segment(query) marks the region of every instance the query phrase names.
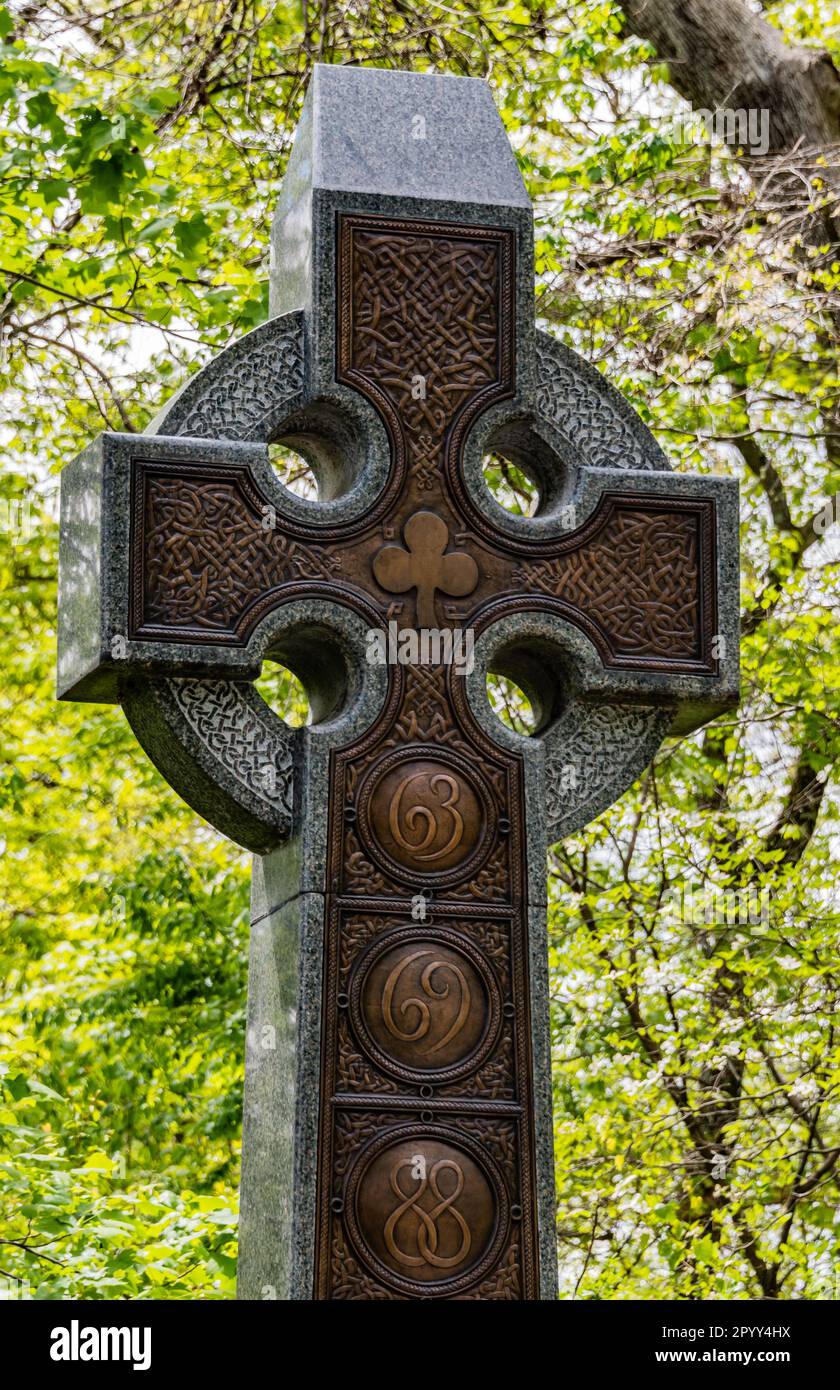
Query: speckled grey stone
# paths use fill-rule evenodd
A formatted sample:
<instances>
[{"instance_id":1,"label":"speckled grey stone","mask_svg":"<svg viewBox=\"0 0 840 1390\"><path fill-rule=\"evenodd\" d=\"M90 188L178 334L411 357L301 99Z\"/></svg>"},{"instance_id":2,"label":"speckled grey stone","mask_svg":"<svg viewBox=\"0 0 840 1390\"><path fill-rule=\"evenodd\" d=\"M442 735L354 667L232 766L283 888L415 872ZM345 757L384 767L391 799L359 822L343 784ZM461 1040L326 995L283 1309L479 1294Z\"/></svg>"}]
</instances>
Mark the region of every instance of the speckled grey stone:
<instances>
[{"instance_id":1,"label":"speckled grey stone","mask_svg":"<svg viewBox=\"0 0 840 1390\"><path fill-rule=\"evenodd\" d=\"M623 794L649 764L675 718L676 702L655 703L632 673L611 673L607 680L599 656L587 637L556 615L535 613L503 618L484 631L475 646L475 666L466 684L475 718L490 736L501 742L503 738L527 759L529 843L536 861L529 873L531 903L544 902L534 891L538 870L551 843L581 828ZM495 656L512 642L533 644L535 649L555 652L562 671L562 697L535 736L523 737L504 730L487 701L487 674L500 666ZM545 677L556 687L559 683L549 669ZM524 689L528 685L527 676L519 675ZM540 705L540 690L536 690L534 704ZM606 692L622 698L605 699Z\"/></svg>"},{"instance_id":2,"label":"speckled grey stone","mask_svg":"<svg viewBox=\"0 0 840 1390\"><path fill-rule=\"evenodd\" d=\"M60 489L60 555L58 593L57 691L59 698L75 698L73 692L83 678L94 679L102 656L101 586L102 574L103 528L108 522L103 516L101 440L96 439L62 471Z\"/></svg>"},{"instance_id":3,"label":"speckled grey stone","mask_svg":"<svg viewBox=\"0 0 840 1390\"><path fill-rule=\"evenodd\" d=\"M129 681L121 691L122 706L137 739L166 778L191 806L231 839L259 854L291 835L292 829L295 766L301 755L301 733L284 725L250 685L225 680L174 678Z\"/></svg>"},{"instance_id":4,"label":"speckled grey stone","mask_svg":"<svg viewBox=\"0 0 840 1390\"><path fill-rule=\"evenodd\" d=\"M336 218L342 213L364 212L375 215L510 228L516 236L516 396L507 409L526 411L532 407L535 386L532 211L518 168L487 84L478 79L315 65L273 224L270 302L272 315L304 310L307 324L307 360L313 392L320 404L355 413L360 409L360 397L335 381ZM418 116L425 120L425 139L414 138Z\"/></svg>"},{"instance_id":5,"label":"speckled grey stone","mask_svg":"<svg viewBox=\"0 0 840 1390\"><path fill-rule=\"evenodd\" d=\"M365 630L357 616L336 605L301 603L298 618L330 630L346 647L352 684L339 717L299 731L300 751L297 784L300 799L291 840L254 862L241 1191L239 1298L311 1298L314 1252L324 927L331 897L325 879L329 753L359 737L376 720L386 696L388 679L385 668L367 665L363 659Z\"/></svg>"},{"instance_id":6,"label":"speckled grey stone","mask_svg":"<svg viewBox=\"0 0 840 1390\"><path fill-rule=\"evenodd\" d=\"M199 438L265 441L271 439L282 421L305 401L304 318L303 313L293 313L279 318L271 319L228 346L195 375L189 378L149 425L147 433L186 436Z\"/></svg>"},{"instance_id":7,"label":"speckled grey stone","mask_svg":"<svg viewBox=\"0 0 840 1390\"><path fill-rule=\"evenodd\" d=\"M364 207L365 211L398 211L401 216L439 216L439 204L472 205L475 217L488 213L497 226L500 209L521 208L530 226L531 207L519 170L486 83L482 80L369 68L361 69L315 64L275 213L271 313L276 314L299 308L310 308L317 297L318 226L315 206L325 193L334 207Z\"/></svg>"},{"instance_id":8,"label":"speckled grey stone","mask_svg":"<svg viewBox=\"0 0 840 1390\"><path fill-rule=\"evenodd\" d=\"M190 462L199 454L203 461L231 467L248 467L279 501L280 486L270 467L265 446L222 440L202 440L197 450L195 441L167 435L158 437L105 432L61 473L62 529L58 637L58 697L63 699L116 702L120 684L145 673L164 675L173 671L203 676L222 674L231 669L251 677L259 673L257 663L239 650L218 650L212 655L212 644L191 643L177 644L129 640L129 549L131 460Z\"/></svg>"}]
</instances>

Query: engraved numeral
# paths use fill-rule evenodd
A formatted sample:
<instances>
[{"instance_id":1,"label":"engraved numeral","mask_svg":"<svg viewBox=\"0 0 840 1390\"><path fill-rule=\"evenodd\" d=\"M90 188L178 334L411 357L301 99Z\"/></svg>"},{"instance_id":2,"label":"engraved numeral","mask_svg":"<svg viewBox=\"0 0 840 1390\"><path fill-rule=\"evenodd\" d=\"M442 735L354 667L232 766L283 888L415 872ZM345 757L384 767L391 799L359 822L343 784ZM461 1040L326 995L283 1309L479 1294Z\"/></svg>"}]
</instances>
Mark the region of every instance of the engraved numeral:
<instances>
[{"instance_id":1,"label":"engraved numeral","mask_svg":"<svg viewBox=\"0 0 840 1390\"><path fill-rule=\"evenodd\" d=\"M390 1186L399 1203L385 1222L383 1237L388 1251L399 1264L409 1268L427 1264L439 1268L452 1268L461 1263L468 1255L472 1242L469 1226L454 1204L464 1189L464 1175L460 1166L454 1159L439 1159L427 1173L424 1155L414 1155L410 1158L398 1160L390 1173ZM456 1223L460 1236L459 1250L453 1256L445 1257L437 1254L439 1239L438 1222L445 1216ZM419 1221L414 1237L418 1253L407 1252L398 1242L398 1225L408 1211L412 1211ZM406 1167L411 1169L410 1176L418 1182L417 1188L408 1195L400 1187L399 1174ZM453 1190L445 1195L440 1189L439 1178L445 1172L453 1173L455 1182ZM428 1189L436 1204L428 1212L419 1204Z\"/></svg>"},{"instance_id":2,"label":"engraved numeral","mask_svg":"<svg viewBox=\"0 0 840 1390\"><path fill-rule=\"evenodd\" d=\"M392 797L389 809L389 827L394 840L417 859L430 862L444 857L459 845L463 836L463 818L455 806L460 798L460 787L456 779L449 774L439 773L432 777L428 783L435 793L442 783L449 791L449 798L441 803L441 809L449 811L452 818L452 829L450 838L442 849L426 852L440 831L435 813L423 804L413 804L404 815L404 823L410 833L414 834L418 822L425 822L426 830L420 842L412 844L403 836L400 826L403 796L409 785L426 774L416 773L408 776L400 783Z\"/></svg>"},{"instance_id":3,"label":"engraved numeral","mask_svg":"<svg viewBox=\"0 0 840 1390\"><path fill-rule=\"evenodd\" d=\"M419 950L402 959L390 973L383 989L382 1004L382 1014L386 1027L393 1037L406 1042L418 1042L428 1034L431 1021L430 1006L423 1000L415 996L404 1000L399 1007L400 1014L405 1015L411 1008L418 1011L417 1024L413 1031L407 1032L400 1029L393 1016L393 1000L394 992L403 973L414 961L435 955L432 950ZM461 1032L469 1014L471 999L469 987L462 971L454 963L433 959L422 970L420 982L423 990L429 999L441 1001L449 998L450 984L444 983L442 989L435 989L432 978L436 971L448 969L458 982L460 993L460 1004L456 1018L444 1037L435 1044L423 1050L428 1056L441 1049Z\"/></svg>"}]
</instances>

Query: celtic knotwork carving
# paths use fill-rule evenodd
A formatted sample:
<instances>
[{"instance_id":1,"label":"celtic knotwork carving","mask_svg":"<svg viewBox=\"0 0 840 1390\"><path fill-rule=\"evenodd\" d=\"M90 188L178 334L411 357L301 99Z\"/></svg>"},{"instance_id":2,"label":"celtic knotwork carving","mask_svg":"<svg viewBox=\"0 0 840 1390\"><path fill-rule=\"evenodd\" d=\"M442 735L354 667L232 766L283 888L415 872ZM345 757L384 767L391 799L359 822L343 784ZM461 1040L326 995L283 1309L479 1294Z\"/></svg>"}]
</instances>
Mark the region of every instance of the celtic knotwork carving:
<instances>
[{"instance_id":1,"label":"celtic knotwork carving","mask_svg":"<svg viewBox=\"0 0 840 1390\"><path fill-rule=\"evenodd\" d=\"M378 1119L369 1113L354 1111L339 1111L336 1116L335 1127L336 1144L335 1149L334 1175L337 1180L343 1179L346 1174L356 1152L366 1141L376 1134L378 1127ZM397 1117L389 1113L385 1118L393 1122Z\"/></svg>"},{"instance_id":2,"label":"celtic knotwork carving","mask_svg":"<svg viewBox=\"0 0 840 1390\"><path fill-rule=\"evenodd\" d=\"M254 601L284 582L334 579L340 567L340 558L322 549L315 549L262 524L263 518L233 481L189 479L174 473L157 473L146 477L145 498L143 623L176 628L180 626L231 632Z\"/></svg>"},{"instance_id":3,"label":"celtic knotwork carving","mask_svg":"<svg viewBox=\"0 0 840 1390\"><path fill-rule=\"evenodd\" d=\"M493 1156L505 1175L511 1187L515 1186L518 1148L515 1124L510 1120L484 1115L482 1116L460 1116L458 1120L458 1129L472 1135L484 1145Z\"/></svg>"},{"instance_id":4,"label":"celtic knotwork carving","mask_svg":"<svg viewBox=\"0 0 840 1390\"><path fill-rule=\"evenodd\" d=\"M536 334L537 380L536 403L538 413L555 428L569 448L570 461L584 467L667 470L669 466L666 458L624 400L597 371L577 355L544 333Z\"/></svg>"},{"instance_id":5,"label":"celtic knotwork carving","mask_svg":"<svg viewBox=\"0 0 840 1390\"><path fill-rule=\"evenodd\" d=\"M463 1095L490 1100L502 1100L514 1098L516 1085L516 1070L512 1038L507 1025L502 1032L498 1044L491 1057L478 1071L463 1083Z\"/></svg>"},{"instance_id":6,"label":"celtic knotwork carving","mask_svg":"<svg viewBox=\"0 0 840 1390\"><path fill-rule=\"evenodd\" d=\"M651 512L638 508L615 506L594 537L569 553L519 566L514 577L552 598L570 605L599 625L616 655L627 657L658 657L668 660L689 660L701 657L699 522L694 512Z\"/></svg>"},{"instance_id":7,"label":"celtic knotwork carving","mask_svg":"<svg viewBox=\"0 0 840 1390\"><path fill-rule=\"evenodd\" d=\"M345 218L343 251L349 299L344 320L343 358L346 369L381 394L404 433L412 466L417 469L421 488L428 490L440 465L447 428L463 408L498 382L501 372L499 341L501 267L499 234L476 230L472 236L457 228L450 236L428 229L409 231L391 227L378 231Z\"/></svg>"},{"instance_id":8,"label":"celtic knotwork carving","mask_svg":"<svg viewBox=\"0 0 840 1390\"><path fill-rule=\"evenodd\" d=\"M506 990L509 973L508 957L510 945L510 933L508 925L504 922L480 921L471 922L468 918L464 928L480 946L486 958L493 963L501 988Z\"/></svg>"},{"instance_id":9,"label":"celtic knotwork carving","mask_svg":"<svg viewBox=\"0 0 840 1390\"><path fill-rule=\"evenodd\" d=\"M339 950L339 963L343 979L347 975L357 955L372 939L385 931L389 924L389 919L377 916L350 916L343 922Z\"/></svg>"},{"instance_id":10,"label":"celtic knotwork carving","mask_svg":"<svg viewBox=\"0 0 840 1390\"><path fill-rule=\"evenodd\" d=\"M285 733L276 716L246 690L232 682L180 678L166 679L163 684L188 726L205 747L208 754L250 792L271 804L291 820L293 805L293 761L290 735Z\"/></svg>"},{"instance_id":11,"label":"celtic knotwork carving","mask_svg":"<svg viewBox=\"0 0 840 1390\"><path fill-rule=\"evenodd\" d=\"M507 846L502 842L495 847L487 861L467 883L455 886L452 891L454 897L465 898L481 902L503 902L509 894L509 875L510 869Z\"/></svg>"},{"instance_id":12,"label":"celtic knotwork carving","mask_svg":"<svg viewBox=\"0 0 840 1390\"><path fill-rule=\"evenodd\" d=\"M368 1058L362 1055L352 1039L346 1017L342 1016L339 1022L338 1033L338 1051L336 1072L338 1089L344 1093L387 1094L396 1094L399 1089L395 1082L387 1078L373 1067Z\"/></svg>"},{"instance_id":13,"label":"celtic knotwork carving","mask_svg":"<svg viewBox=\"0 0 840 1390\"><path fill-rule=\"evenodd\" d=\"M625 788L650 762L666 733L672 718L672 710L667 707L615 704L594 705L575 700L564 712L547 743L545 773L546 802L549 838L559 839L587 823L615 799L616 787Z\"/></svg>"},{"instance_id":14,"label":"celtic knotwork carving","mask_svg":"<svg viewBox=\"0 0 840 1390\"><path fill-rule=\"evenodd\" d=\"M304 388L303 315L295 314L277 318L246 336L223 353L189 384L167 412L165 423L167 433L206 438L261 439L266 437L267 423L279 418L291 408Z\"/></svg>"},{"instance_id":15,"label":"celtic knotwork carving","mask_svg":"<svg viewBox=\"0 0 840 1390\"><path fill-rule=\"evenodd\" d=\"M413 466L412 473L415 484L420 492L429 492L434 489L437 478L436 471L439 465L439 448L433 435L422 432L412 437L412 446Z\"/></svg>"},{"instance_id":16,"label":"celtic knotwork carving","mask_svg":"<svg viewBox=\"0 0 840 1390\"><path fill-rule=\"evenodd\" d=\"M395 729L395 737L404 743L414 740L443 744L451 743L458 738L458 731L453 725L448 709L448 697L444 672L438 667L421 667L408 670L404 702Z\"/></svg>"},{"instance_id":17,"label":"celtic knotwork carving","mask_svg":"<svg viewBox=\"0 0 840 1390\"><path fill-rule=\"evenodd\" d=\"M340 1301L404 1301L405 1297L391 1291L368 1275L349 1251L340 1224L334 1227L332 1246L332 1299Z\"/></svg>"},{"instance_id":18,"label":"celtic knotwork carving","mask_svg":"<svg viewBox=\"0 0 840 1390\"><path fill-rule=\"evenodd\" d=\"M382 875L370 862L358 846L358 841L352 831L347 832L348 847L345 863L345 878L349 891L362 896L377 896L385 892L385 881Z\"/></svg>"},{"instance_id":19,"label":"celtic knotwork carving","mask_svg":"<svg viewBox=\"0 0 840 1390\"><path fill-rule=\"evenodd\" d=\"M521 1256L518 1242L512 1242L496 1270L473 1291L462 1296L464 1301L515 1301L521 1299Z\"/></svg>"}]
</instances>

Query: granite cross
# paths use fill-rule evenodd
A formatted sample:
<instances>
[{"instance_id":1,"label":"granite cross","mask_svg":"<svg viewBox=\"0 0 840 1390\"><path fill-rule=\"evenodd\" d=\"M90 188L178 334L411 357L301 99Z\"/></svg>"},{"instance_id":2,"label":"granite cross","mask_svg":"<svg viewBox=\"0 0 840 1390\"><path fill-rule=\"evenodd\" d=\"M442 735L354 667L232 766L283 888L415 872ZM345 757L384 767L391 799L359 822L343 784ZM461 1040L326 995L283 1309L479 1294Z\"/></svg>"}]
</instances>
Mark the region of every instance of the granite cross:
<instances>
[{"instance_id":1,"label":"granite cross","mask_svg":"<svg viewBox=\"0 0 840 1390\"><path fill-rule=\"evenodd\" d=\"M598 372L534 325L532 210L487 85L473 79L319 65L312 77L274 221L270 320L221 352L176 395L145 435L104 434L62 474L59 696L120 703L146 753L194 809L254 855L241 1197L239 1296L302 1299L546 1299L556 1294L545 885L546 847L596 816L638 777L667 733L690 730L737 699L737 485L723 477L675 475L644 424ZM474 633L474 667L371 662L369 636L393 624ZM252 686L266 657L298 673L310 696L312 725L291 731ZM534 517L515 516L493 499L482 470L489 453L507 457L537 483L540 501ZM528 739L504 727L487 701L487 672L507 674L529 694L539 722ZM269 443L298 450L319 478L318 501L293 496L271 467Z\"/></svg>"}]
</instances>

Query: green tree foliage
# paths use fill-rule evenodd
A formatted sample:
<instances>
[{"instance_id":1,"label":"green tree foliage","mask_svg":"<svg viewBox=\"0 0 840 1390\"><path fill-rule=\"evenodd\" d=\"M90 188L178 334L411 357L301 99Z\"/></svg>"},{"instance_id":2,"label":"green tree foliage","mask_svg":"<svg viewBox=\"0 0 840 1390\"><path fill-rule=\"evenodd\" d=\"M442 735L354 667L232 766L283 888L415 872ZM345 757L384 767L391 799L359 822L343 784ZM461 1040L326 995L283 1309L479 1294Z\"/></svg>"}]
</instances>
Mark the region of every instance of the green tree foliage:
<instances>
[{"instance_id":1,"label":"green tree foliage","mask_svg":"<svg viewBox=\"0 0 840 1390\"><path fill-rule=\"evenodd\" d=\"M408 0L305 3L56 0L0 8L0 301L3 473L0 481L2 902L0 1275L41 1297L226 1298L233 1292L244 1016L248 862L186 809L147 763L118 709L53 703L57 473L100 427L140 431L168 394L218 348L266 317L269 221L311 62L355 62L488 76L537 207L538 308L545 326L601 366L635 403L679 468L739 475L743 517L744 701L738 713L664 747L651 770L620 804L551 854L551 950L560 1274L564 1295L591 1298L831 1297L837 1248L838 1086L836 848L838 729L837 533L824 509L838 491L838 253L825 207L837 152L810 151L796 180L774 160L759 166L701 136L685 143L673 124L681 107L655 54L625 33L613 3L424 5ZM785 36L836 52L840 38L832 5L762 7ZM513 508L529 509L527 481L502 460L489 460L491 482ZM282 673L264 677L266 697L304 717L299 693ZM495 693L501 715L517 721L514 691Z\"/></svg>"}]
</instances>

